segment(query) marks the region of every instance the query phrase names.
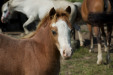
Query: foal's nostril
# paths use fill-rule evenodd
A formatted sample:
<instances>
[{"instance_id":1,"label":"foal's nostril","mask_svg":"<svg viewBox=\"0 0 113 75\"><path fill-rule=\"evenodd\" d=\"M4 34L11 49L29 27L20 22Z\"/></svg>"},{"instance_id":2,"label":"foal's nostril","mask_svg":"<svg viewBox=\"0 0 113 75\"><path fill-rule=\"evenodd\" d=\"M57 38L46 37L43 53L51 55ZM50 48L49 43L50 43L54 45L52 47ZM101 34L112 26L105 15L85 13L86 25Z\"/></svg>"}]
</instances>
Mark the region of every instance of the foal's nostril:
<instances>
[{"instance_id":1,"label":"foal's nostril","mask_svg":"<svg viewBox=\"0 0 113 75\"><path fill-rule=\"evenodd\" d=\"M68 56L68 55L64 49L63 54L63 55L66 59Z\"/></svg>"},{"instance_id":2,"label":"foal's nostril","mask_svg":"<svg viewBox=\"0 0 113 75\"><path fill-rule=\"evenodd\" d=\"M69 52L67 51L66 53L66 50L63 50L63 55L65 60L70 58L71 56L70 50Z\"/></svg>"}]
</instances>

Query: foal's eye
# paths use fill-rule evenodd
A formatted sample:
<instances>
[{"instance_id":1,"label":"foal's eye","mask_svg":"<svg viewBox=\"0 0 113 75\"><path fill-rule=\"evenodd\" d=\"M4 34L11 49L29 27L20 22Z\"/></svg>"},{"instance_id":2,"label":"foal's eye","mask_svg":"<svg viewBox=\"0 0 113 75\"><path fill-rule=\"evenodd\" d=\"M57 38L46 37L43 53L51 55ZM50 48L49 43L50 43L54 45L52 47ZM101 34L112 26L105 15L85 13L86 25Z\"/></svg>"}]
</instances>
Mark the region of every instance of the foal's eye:
<instances>
[{"instance_id":1,"label":"foal's eye","mask_svg":"<svg viewBox=\"0 0 113 75\"><path fill-rule=\"evenodd\" d=\"M57 32L53 30L52 29L52 34L55 35L57 34Z\"/></svg>"}]
</instances>

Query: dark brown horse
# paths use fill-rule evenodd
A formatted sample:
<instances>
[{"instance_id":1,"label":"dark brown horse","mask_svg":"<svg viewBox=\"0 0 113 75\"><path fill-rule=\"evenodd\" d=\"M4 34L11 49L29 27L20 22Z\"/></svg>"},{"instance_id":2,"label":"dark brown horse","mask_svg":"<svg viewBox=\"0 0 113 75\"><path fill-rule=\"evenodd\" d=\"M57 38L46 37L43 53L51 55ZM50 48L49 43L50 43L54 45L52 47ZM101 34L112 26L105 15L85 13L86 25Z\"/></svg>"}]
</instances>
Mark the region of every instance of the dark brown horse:
<instances>
[{"instance_id":1,"label":"dark brown horse","mask_svg":"<svg viewBox=\"0 0 113 75\"><path fill-rule=\"evenodd\" d=\"M7 36L2 34L0 34L0 71L0 75L58 75L60 70L60 54L65 59L66 59L70 58L72 54L72 50L70 44L70 37L71 25L69 19L69 15L71 11L71 9L69 6L65 11L62 9L55 10L54 8L51 9L48 15L43 19L42 20L38 26L38 28L35 33L31 38L25 39L18 39L18 40Z\"/></svg>"},{"instance_id":2,"label":"dark brown horse","mask_svg":"<svg viewBox=\"0 0 113 75\"><path fill-rule=\"evenodd\" d=\"M109 0L84 0L81 8L81 12L83 20L87 22L89 24L87 24L90 34L91 46L89 51L91 52L93 48L93 39L92 26L88 20L88 15L91 13L101 13L106 12L106 13L111 11L111 5ZM108 50L109 47L107 46L110 45L111 37L112 30L112 26L107 26L107 37L106 39L106 34L105 33L103 24L101 25L97 25L93 26L95 34L96 38L97 36L98 48L98 53L97 60L97 64L101 64L102 62L102 57L101 42L101 33L102 31L102 35L104 39L105 43L105 51L108 52L110 51L108 51L109 49ZM109 54L107 57L109 58ZM108 44L107 43L108 41Z\"/></svg>"}]
</instances>

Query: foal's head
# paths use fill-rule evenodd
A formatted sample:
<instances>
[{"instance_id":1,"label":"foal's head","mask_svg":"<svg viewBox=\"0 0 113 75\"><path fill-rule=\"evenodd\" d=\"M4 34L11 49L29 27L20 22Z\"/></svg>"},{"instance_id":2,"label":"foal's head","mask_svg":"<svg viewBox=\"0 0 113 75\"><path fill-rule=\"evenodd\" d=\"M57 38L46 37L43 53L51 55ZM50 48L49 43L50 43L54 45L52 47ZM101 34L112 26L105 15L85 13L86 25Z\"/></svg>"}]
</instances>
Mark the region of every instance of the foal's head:
<instances>
[{"instance_id":1,"label":"foal's head","mask_svg":"<svg viewBox=\"0 0 113 75\"><path fill-rule=\"evenodd\" d=\"M71 6L67 7L65 11L63 9L59 10L55 10L54 8L51 9L49 14L50 16L50 18L52 21L50 25L50 27L51 33L56 45L60 52L61 56L65 59L67 59L71 57L72 53L71 43L69 42L71 42L70 38L70 34L71 30L72 29L71 24L69 20L69 15L71 12L71 8L69 7Z\"/></svg>"},{"instance_id":2,"label":"foal's head","mask_svg":"<svg viewBox=\"0 0 113 75\"><path fill-rule=\"evenodd\" d=\"M3 3L2 10L1 22L3 23L7 22L11 17L13 12L13 9L10 4L11 1L7 1L4 5Z\"/></svg>"}]
</instances>

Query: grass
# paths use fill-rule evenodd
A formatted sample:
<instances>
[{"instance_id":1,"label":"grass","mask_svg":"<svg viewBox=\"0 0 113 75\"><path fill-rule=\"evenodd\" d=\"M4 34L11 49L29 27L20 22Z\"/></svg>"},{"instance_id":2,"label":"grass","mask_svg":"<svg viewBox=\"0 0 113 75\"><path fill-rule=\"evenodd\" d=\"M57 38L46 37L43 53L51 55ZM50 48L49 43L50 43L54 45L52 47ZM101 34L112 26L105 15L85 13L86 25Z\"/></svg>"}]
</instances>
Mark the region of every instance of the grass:
<instances>
[{"instance_id":1,"label":"grass","mask_svg":"<svg viewBox=\"0 0 113 75\"><path fill-rule=\"evenodd\" d=\"M85 30L81 30L82 34L84 32L88 33L90 31Z\"/></svg>"},{"instance_id":2,"label":"grass","mask_svg":"<svg viewBox=\"0 0 113 75\"><path fill-rule=\"evenodd\" d=\"M89 53L87 48L80 47L82 48L77 49L74 53L71 59L67 60L61 60L61 70L60 75L113 75L113 67L111 66L110 68L109 65L103 65L105 64L99 65L96 64L97 58L97 53ZM104 60L102 61L105 62L105 53L104 51L103 55L104 59L103 57ZM111 59L112 61L113 59L113 58ZM111 57L113 57L112 55Z\"/></svg>"}]
</instances>

